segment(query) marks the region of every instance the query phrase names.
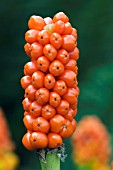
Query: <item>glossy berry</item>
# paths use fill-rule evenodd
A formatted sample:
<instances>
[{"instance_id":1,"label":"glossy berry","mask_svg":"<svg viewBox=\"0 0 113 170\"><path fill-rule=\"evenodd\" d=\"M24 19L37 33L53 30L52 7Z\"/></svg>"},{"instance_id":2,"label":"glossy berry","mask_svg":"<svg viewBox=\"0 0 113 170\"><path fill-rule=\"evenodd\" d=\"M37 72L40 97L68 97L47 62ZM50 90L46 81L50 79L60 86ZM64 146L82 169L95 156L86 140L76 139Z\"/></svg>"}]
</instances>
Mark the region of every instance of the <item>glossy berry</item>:
<instances>
[{"instance_id":1,"label":"glossy berry","mask_svg":"<svg viewBox=\"0 0 113 170\"><path fill-rule=\"evenodd\" d=\"M22 102L24 110L28 112L29 112L29 108L32 102L30 99L26 98L22 101Z\"/></svg>"},{"instance_id":2,"label":"glossy berry","mask_svg":"<svg viewBox=\"0 0 113 170\"><path fill-rule=\"evenodd\" d=\"M31 101L34 101L35 99L36 88L32 85L29 85L25 90L25 97L29 98Z\"/></svg>"},{"instance_id":3,"label":"glossy berry","mask_svg":"<svg viewBox=\"0 0 113 170\"><path fill-rule=\"evenodd\" d=\"M72 125L70 121L66 119L65 118L65 122L62 126L62 129L59 133L62 138L68 138L72 136L73 132L73 130L74 130Z\"/></svg>"},{"instance_id":4,"label":"glossy berry","mask_svg":"<svg viewBox=\"0 0 113 170\"><path fill-rule=\"evenodd\" d=\"M70 60L66 63L68 64L65 64L65 68L66 70L70 70L74 72L75 72L75 75L77 73L78 69L77 65L76 67L77 64L75 60L73 59L68 59Z\"/></svg>"},{"instance_id":5,"label":"glossy berry","mask_svg":"<svg viewBox=\"0 0 113 170\"><path fill-rule=\"evenodd\" d=\"M65 27L63 33L65 35L67 35L68 33L68 35L72 33L72 27L70 23L68 21L66 24L65 22Z\"/></svg>"},{"instance_id":6,"label":"glossy berry","mask_svg":"<svg viewBox=\"0 0 113 170\"><path fill-rule=\"evenodd\" d=\"M50 94L49 103L50 105L56 108L59 104L61 99L61 98L58 93L54 92L51 92Z\"/></svg>"},{"instance_id":7,"label":"glossy berry","mask_svg":"<svg viewBox=\"0 0 113 170\"><path fill-rule=\"evenodd\" d=\"M46 56L48 60L53 61L55 58L57 54L57 52L53 45L49 44L48 44L44 46L43 52L45 56Z\"/></svg>"},{"instance_id":8,"label":"glossy berry","mask_svg":"<svg viewBox=\"0 0 113 170\"><path fill-rule=\"evenodd\" d=\"M36 93L36 100L38 104L42 105L46 104L49 100L49 91L45 88L41 88L37 90Z\"/></svg>"},{"instance_id":9,"label":"glossy berry","mask_svg":"<svg viewBox=\"0 0 113 170\"><path fill-rule=\"evenodd\" d=\"M58 80L55 84L53 90L55 92L56 92L61 96L65 94L67 90L67 87L64 81L62 80Z\"/></svg>"},{"instance_id":10,"label":"glossy berry","mask_svg":"<svg viewBox=\"0 0 113 170\"><path fill-rule=\"evenodd\" d=\"M69 52L73 51L76 46L75 42L75 38L71 35L65 35L61 38L63 39L62 46L62 48L68 51Z\"/></svg>"},{"instance_id":11,"label":"glossy berry","mask_svg":"<svg viewBox=\"0 0 113 170\"><path fill-rule=\"evenodd\" d=\"M56 33L52 33L50 37L50 42L57 50L61 47L62 43L62 36L61 38L60 34Z\"/></svg>"},{"instance_id":12,"label":"glossy berry","mask_svg":"<svg viewBox=\"0 0 113 170\"><path fill-rule=\"evenodd\" d=\"M50 64L50 61L44 56L42 56L38 58L37 61L37 69L43 72L47 72L49 68Z\"/></svg>"},{"instance_id":13,"label":"glossy berry","mask_svg":"<svg viewBox=\"0 0 113 170\"><path fill-rule=\"evenodd\" d=\"M32 43L31 48L31 58L34 60L38 59L39 57L43 55L43 47L40 43L36 42L34 43Z\"/></svg>"},{"instance_id":14,"label":"glossy berry","mask_svg":"<svg viewBox=\"0 0 113 170\"><path fill-rule=\"evenodd\" d=\"M55 79L52 74L47 74L44 79L44 86L48 89L52 89L54 87L55 83Z\"/></svg>"},{"instance_id":15,"label":"glossy berry","mask_svg":"<svg viewBox=\"0 0 113 170\"><path fill-rule=\"evenodd\" d=\"M50 120L56 113L56 112L55 108L48 104L46 105L42 108L42 117L46 119L46 120Z\"/></svg>"},{"instance_id":16,"label":"glossy berry","mask_svg":"<svg viewBox=\"0 0 113 170\"><path fill-rule=\"evenodd\" d=\"M21 84L22 88L26 89L32 82L32 80L31 76L25 76L21 78Z\"/></svg>"},{"instance_id":17,"label":"glossy berry","mask_svg":"<svg viewBox=\"0 0 113 170\"><path fill-rule=\"evenodd\" d=\"M32 103L29 108L29 112L32 116L36 118L40 116L41 116L42 106L40 105L35 101L33 102Z\"/></svg>"},{"instance_id":18,"label":"glossy berry","mask_svg":"<svg viewBox=\"0 0 113 170\"><path fill-rule=\"evenodd\" d=\"M41 30L43 31L40 31L37 37L39 43L44 46L45 45L49 43L50 38L48 32L45 30Z\"/></svg>"},{"instance_id":19,"label":"glossy berry","mask_svg":"<svg viewBox=\"0 0 113 170\"><path fill-rule=\"evenodd\" d=\"M35 149L39 148L43 148L47 147L48 143L48 139L46 135L47 134L45 134L41 132L33 132L30 136L30 142L33 148L34 146Z\"/></svg>"},{"instance_id":20,"label":"glossy berry","mask_svg":"<svg viewBox=\"0 0 113 170\"><path fill-rule=\"evenodd\" d=\"M69 56L71 59L78 60L79 56L79 50L76 46L73 51L69 52Z\"/></svg>"},{"instance_id":21,"label":"glossy berry","mask_svg":"<svg viewBox=\"0 0 113 170\"><path fill-rule=\"evenodd\" d=\"M59 61L58 60L54 60L51 64L49 68L50 73L54 76L55 76L55 77L60 75L64 72L64 68L63 64Z\"/></svg>"},{"instance_id":22,"label":"glossy berry","mask_svg":"<svg viewBox=\"0 0 113 170\"><path fill-rule=\"evenodd\" d=\"M31 61L31 62L26 63L24 67L24 74L27 75L32 75L36 70L37 72L37 66L35 61Z\"/></svg>"},{"instance_id":23,"label":"glossy berry","mask_svg":"<svg viewBox=\"0 0 113 170\"><path fill-rule=\"evenodd\" d=\"M34 118L30 115L26 115L23 119L24 124L26 128L27 129L32 131L33 129L33 124Z\"/></svg>"},{"instance_id":24,"label":"glossy berry","mask_svg":"<svg viewBox=\"0 0 113 170\"><path fill-rule=\"evenodd\" d=\"M32 16L31 16L28 22L29 29L33 29L41 31L44 27L46 24L43 18L39 16L34 15Z\"/></svg>"},{"instance_id":25,"label":"glossy berry","mask_svg":"<svg viewBox=\"0 0 113 170\"><path fill-rule=\"evenodd\" d=\"M39 33L39 31L35 30L28 30L25 34L25 38L26 42L31 43L33 43L37 41L37 37Z\"/></svg>"},{"instance_id":26,"label":"glossy berry","mask_svg":"<svg viewBox=\"0 0 113 170\"><path fill-rule=\"evenodd\" d=\"M77 30L74 28L72 28L72 30L71 35L75 37L76 41L77 39Z\"/></svg>"},{"instance_id":27,"label":"glossy berry","mask_svg":"<svg viewBox=\"0 0 113 170\"><path fill-rule=\"evenodd\" d=\"M29 115L29 112L25 111L24 114L24 116Z\"/></svg>"},{"instance_id":28,"label":"glossy berry","mask_svg":"<svg viewBox=\"0 0 113 170\"><path fill-rule=\"evenodd\" d=\"M62 49L58 51L56 59L60 61L64 64L66 64L69 60L69 55L67 51L63 49Z\"/></svg>"},{"instance_id":29,"label":"glossy berry","mask_svg":"<svg viewBox=\"0 0 113 170\"><path fill-rule=\"evenodd\" d=\"M57 108L56 107L57 113L58 114L59 114L63 116L64 116L68 113L69 107L69 103L65 100L61 100Z\"/></svg>"},{"instance_id":30,"label":"glossy berry","mask_svg":"<svg viewBox=\"0 0 113 170\"><path fill-rule=\"evenodd\" d=\"M31 45L28 43L27 42L24 46L24 49L26 53L30 58L31 56Z\"/></svg>"},{"instance_id":31,"label":"glossy berry","mask_svg":"<svg viewBox=\"0 0 113 170\"><path fill-rule=\"evenodd\" d=\"M23 136L22 141L22 142L25 148L31 151L35 149L31 144L30 141L30 137L31 133L29 132L28 132Z\"/></svg>"},{"instance_id":32,"label":"glossy berry","mask_svg":"<svg viewBox=\"0 0 113 170\"><path fill-rule=\"evenodd\" d=\"M55 22L53 29L54 32L61 34L63 33L65 26L64 22L60 20L56 21L58 22Z\"/></svg>"},{"instance_id":33,"label":"glossy berry","mask_svg":"<svg viewBox=\"0 0 113 170\"><path fill-rule=\"evenodd\" d=\"M46 17L45 19L44 17L44 20L46 24L46 25L51 24L53 23L52 19L50 17Z\"/></svg>"},{"instance_id":34,"label":"glossy berry","mask_svg":"<svg viewBox=\"0 0 113 170\"><path fill-rule=\"evenodd\" d=\"M51 148L56 148L62 145L62 139L60 135L56 133L49 133L48 136L48 147Z\"/></svg>"},{"instance_id":35,"label":"glossy berry","mask_svg":"<svg viewBox=\"0 0 113 170\"><path fill-rule=\"evenodd\" d=\"M76 129L77 123L75 119L73 119L71 123L73 127L73 133Z\"/></svg>"},{"instance_id":36,"label":"glossy berry","mask_svg":"<svg viewBox=\"0 0 113 170\"><path fill-rule=\"evenodd\" d=\"M33 130L37 132L39 132L48 133L50 126L49 122L44 118L43 117L39 117L35 119L33 123Z\"/></svg>"},{"instance_id":37,"label":"glossy berry","mask_svg":"<svg viewBox=\"0 0 113 170\"><path fill-rule=\"evenodd\" d=\"M69 21L69 18L62 12L58 12L58 13L54 15L53 20L54 23L58 21L59 20L63 21L65 23Z\"/></svg>"},{"instance_id":38,"label":"glossy berry","mask_svg":"<svg viewBox=\"0 0 113 170\"><path fill-rule=\"evenodd\" d=\"M68 112L64 117L64 118L69 120L71 122L73 119L74 110L71 108L70 109L69 107Z\"/></svg>"},{"instance_id":39,"label":"glossy berry","mask_svg":"<svg viewBox=\"0 0 113 170\"><path fill-rule=\"evenodd\" d=\"M34 72L34 74L32 76L32 83L36 88L40 88L43 87L44 83L44 77L45 77L44 73L40 72L42 71L36 71L38 72Z\"/></svg>"}]
</instances>

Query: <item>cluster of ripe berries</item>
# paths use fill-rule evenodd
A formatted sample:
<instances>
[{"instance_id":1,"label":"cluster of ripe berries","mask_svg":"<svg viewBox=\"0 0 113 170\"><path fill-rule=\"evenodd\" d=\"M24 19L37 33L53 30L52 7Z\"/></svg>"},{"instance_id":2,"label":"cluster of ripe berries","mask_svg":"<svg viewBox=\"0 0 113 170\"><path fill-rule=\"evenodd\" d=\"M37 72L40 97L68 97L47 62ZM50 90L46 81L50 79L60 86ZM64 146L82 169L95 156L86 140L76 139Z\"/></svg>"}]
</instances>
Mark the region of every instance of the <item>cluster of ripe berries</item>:
<instances>
[{"instance_id":1,"label":"cluster of ripe berries","mask_svg":"<svg viewBox=\"0 0 113 170\"><path fill-rule=\"evenodd\" d=\"M32 60L24 65L24 76L21 80L21 84L25 91L25 98L22 103L25 111L23 121L27 131L22 140L23 145L29 150L33 150L39 148L44 148L48 147L51 148L55 148L62 145L62 139L71 137L76 128L76 122L73 117L76 116L77 110L77 105L79 90L77 86L77 73L78 69L76 61L79 57L79 51L77 47L77 33L76 29L72 28L71 24L69 23L69 19L63 12L59 12L52 19L49 17L43 18L39 16L31 16L28 22L28 26L30 30L26 31L25 37L26 43L24 47L26 53Z\"/></svg>"}]
</instances>

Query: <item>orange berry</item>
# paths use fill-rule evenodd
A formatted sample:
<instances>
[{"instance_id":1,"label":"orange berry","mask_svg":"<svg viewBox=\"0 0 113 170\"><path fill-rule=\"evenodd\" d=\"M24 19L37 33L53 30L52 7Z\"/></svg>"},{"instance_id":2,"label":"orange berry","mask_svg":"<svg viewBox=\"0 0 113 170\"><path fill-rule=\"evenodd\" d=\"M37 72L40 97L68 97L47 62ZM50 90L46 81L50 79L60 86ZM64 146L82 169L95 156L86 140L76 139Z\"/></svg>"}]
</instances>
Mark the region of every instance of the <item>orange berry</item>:
<instances>
[{"instance_id":1,"label":"orange berry","mask_svg":"<svg viewBox=\"0 0 113 170\"><path fill-rule=\"evenodd\" d=\"M76 75L73 71L69 70L65 70L62 74L63 75L60 75L59 79L63 80L63 82L64 80L68 88L69 87L73 87L74 85L75 83L76 85Z\"/></svg>"},{"instance_id":2,"label":"orange berry","mask_svg":"<svg viewBox=\"0 0 113 170\"><path fill-rule=\"evenodd\" d=\"M46 105L42 108L42 118L43 116L46 120L50 120L56 113L56 112L55 108L48 104Z\"/></svg>"},{"instance_id":3,"label":"orange berry","mask_svg":"<svg viewBox=\"0 0 113 170\"><path fill-rule=\"evenodd\" d=\"M75 119L73 119L71 123L73 127L73 133L76 129L77 123Z\"/></svg>"},{"instance_id":4,"label":"orange berry","mask_svg":"<svg viewBox=\"0 0 113 170\"><path fill-rule=\"evenodd\" d=\"M36 71L38 72L34 72L32 76L32 83L36 88L40 88L43 87L44 83L44 77L45 77L44 73L40 72L42 71Z\"/></svg>"},{"instance_id":5,"label":"orange berry","mask_svg":"<svg viewBox=\"0 0 113 170\"><path fill-rule=\"evenodd\" d=\"M43 46L37 42L33 43L32 42L31 49L31 57L33 60L37 60L39 57L43 55Z\"/></svg>"},{"instance_id":6,"label":"orange berry","mask_svg":"<svg viewBox=\"0 0 113 170\"><path fill-rule=\"evenodd\" d=\"M55 133L59 133L62 129L65 122L65 118L63 116L56 114L58 115L56 115L50 119L50 131Z\"/></svg>"},{"instance_id":7,"label":"orange berry","mask_svg":"<svg viewBox=\"0 0 113 170\"><path fill-rule=\"evenodd\" d=\"M25 148L31 151L35 149L34 148L31 144L30 141L30 137L31 133L29 132L27 132L24 136L23 135L22 142Z\"/></svg>"},{"instance_id":8,"label":"orange berry","mask_svg":"<svg viewBox=\"0 0 113 170\"><path fill-rule=\"evenodd\" d=\"M78 60L79 56L79 50L76 46L73 51L69 52L69 56L71 59Z\"/></svg>"},{"instance_id":9,"label":"orange berry","mask_svg":"<svg viewBox=\"0 0 113 170\"><path fill-rule=\"evenodd\" d=\"M51 106L56 107L59 105L61 98L58 93L54 92L51 92L50 95L49 102Z\"/></svg>"},{"instance_id":10,"label":"orange berry","mask_svg":"<svg viewBox=\"0 0 113 170\"><path fill-rule=\"evenodd\" d=\"M72 115L74 118L77 114L77 106L73 109ZM76 105L77 105L77 104L76 103ZM72 107L71 106L71 108L72 108Z\"/></svg>"},{"instance_id":11,"label":"orange berry","mask_svg":"<svg viewBox=\"0 0 113 170\"><path fill-rule=\"evenodd\" d=\"M49 38L50 40L48 32L45 30L43 30L39 32L38 36L38 40L40 44L44 46L45 45L49 43Z\"/></svg>"},{"instance_id":12,"label":"orange berry","mask_svg":"<svg viewBox=\"0 0 113 170\"><path fill-rule=\"evenodd\" d=\"M68 35L66 34L71 34L72 32L72 27L70 23L68 21L66 24L65 22L65 27L63 33L61 34Z\"/></svg>"},{"instance_id":13,"label":"orange berry","mask_svg":"<svg viewBox=\"0 0 113 170\"><path fill-rule=\"evenodd\" d=\"M63 138L68 138L72 136L73 132L73 127L70 121L66 119L65 118L65 123L62 125L62 129L59 134L61 134L59 135Z\"/></svg>"},{"instance_id":14,"label":"orange berry","mask_svg":"<svg viewBox=\"0 0 113 170\"><path fill-rule=\"evenodd\" d=\"M28 30L25 34L25 38L26 42L31 43L33 43L37 41L37 37L39 33L39 31L35 30Z\"/></svg>"},{"instance_id":15,"label":"orange berry","mask_svg":"<svg viewBox=\"0 0 113 170\"><path fill-rule=\"evenodd\" d=\"M24 49L26 53L30 58L31 56L31 45L28 43L27 42L24 46Z\"/></svg>"},{"instance_id":16,"label":"orange berry","mask_svg":"<svg viewBox=\"0 0 113 170\"><path fill-rule=\"evenodd\" d=\"M47 74L44 79L44 86L48 89L52 89L54 87L55 83L55 79L52 74Z\"/></svg>"},{"instance_id":17,"label":"orange berry","mask_svg":"<svg viewBox=\"0 0 113 170\"><path fill-rule=\"evenodd\" d=\"M64 22L60 20L58 21L54 24L53 31L54 32L61 34L64 30L65 26Z\"/></svg>"},{"instance_id":18,"label":"orange berry","mask_svg":"<svg viewBox=\"0 0 113 170\"><path fill-rule=\"evenodd\" d=\"M68 113L69 107L69 103L65 100L61 100L57 108L56 107L57 113L58 114L59 114L63 116L64 116Z\"/></svg>"},{"instance_id":19,"label":"orange berry","mask_svg":"<svg viewBox=\"0 0 113 170\"><path fill-rule=\"evenodd\" d=\"M74 111L76 109L78 101L76 97L75 102L75 103L70 105L70 106Z\"/></svg>"},{"instance_id":20,"label":"orange berry","mask_svg":"<svg viewBox=\"0 0 113 170\"><path fill-rule=\"evenodd\" d=\"M74 112L71 107L70 109L69 107L68 112L64 117L64 118L69 120L71 122L73 119L73 114Z\"/></svg>"},{"instance_id":21,"label":"orange berry","mask_svg":"<svg viewBox=\"0 0 113 170\"><path fill-rule=\"evenodd\" d=\"M31 130L32 132L33 128L33 124L34 118L30 115L26 115L23 119L24 124L27 130Z\"/></svg>"},{"instance_id":22,"label":"orange berry","mask_svg":"<svg viewBox=\"0 0 113 170\"><path fill-rule=\"evenodd\" d=\"M66 93L67 89L67 87L64 81L62 80L58 80L55 84L54 89L53 87L53 91L57 92L60 96L64 95Z\"/></svg>"},{"instance_id":23,"label":"orange berry","mask_svg":"<svg viewBox=\"0 0 113 170\"><path fill-rule=\"evenodd\" d=\"M65 100L67 100L70 104L71 105L75 104L77 100L76 97L77 99L78 94L77 90L73 88L68 88L66 93L64 94L62 98Z\"/></svg>"},{"instance_id":24,"label":"orange berry","mask_svg":"<svg viewBox=\"0 0 113 170\"><path fill-rule=\"evenodd\" d=\"M53 61L55 58L57 54L57 52L53 45L49 44L48 44L44 46L43 52L46 57L51 61Z\"/></svg>"},{"instance_id":25,"label":"orange berry","mask_svg":"<svg viewBox=\"0 0 113 170\"><path fill-rule=\"evenodd\" d=\"M69 60L69 55L67 51L63 49L60 49L57 54L57 55L56 59L60 61L64 64L66 64Z\"/></svg>"},{"instance_id":26,"label":"orange berry","mask_svg":"<svg viewBox=\"0 0 113 170\"><path fill-rule=\"evenodd\" d=\"M57 50L61 47L62 43L62 36L61 38L60 34L56 33L52 33L50 37L50 42Z\"/></svg>"},{"instance_id":27,"label":"orange berry","mask_svg":"<svg viewBox=\"0 0 113 170\"><path fill-rule=\"evenodd\" d=\"M37 61L37 69L43 72L47 72L49 68L50 63L48 59L44 56L42 56L38 58Z\"/></svg>"},{"instance_id":28,"label":"orange berry","mask_svg":"<svg viewBox=\"0 0 113 170\"><path fill-rule=\"evenodd\" d=\"M48 147L51 148L56 148L62 145L62 139L60 135L55 133L49 133L48 136Z\"/></svg>"},{"instance_id":29,"label":"orange berry","mask_svg":"<svg viewBox=\"0 0 113 170\"><path fill-rule=\"evenodd\" d=\"M43 18L42 17L33 15L34 16L31 16L28 22L28 25L29 29L33 29L41 31L44 27L46 24Z\"/></svg>"},{"instance_id":30,"label":"orange berry","mask_svg":"<svg viewBox=\"0 0 113 170\"><path fill-rule=\"evenodd\" d=\"M24 74L27 75L31 75L36 71L37 71L36 61L35 63L35 61L31 61L31 62L26 63L24 67Z\"/></svg>"},{"instance_id":31,"label":"orange berry","mask_svg":"<svg viewBox=\"0 0 113 170\"><path fill-rule=\"evenodd\" d=\"M36 118L37 117L41 116L42 106L40 105L35 101L30 105L29 110L29 112L32 116Z\"/></svg>"},{"instance_id":32,"label":"orange berry","mask_svg":"<svg viewBox=\"0 0 113 170\"><path fill-rule=\"evenodd\" d=\"M47 134L45 134L41 132L33 132L30 136L30 142L32 146L33 147L37 149L38 148L43 148L47 147L48 143L48 139L46 135Z\"/></svg>"},{"instance_id":33,"label":"orange berry","mask_svg":"<svg viewBox=\"0 0 113 170\"><path fill-rule=\"evenodd\" d=\"M71 35L75 37L76 41L77 39L77 30L74 28L72 28L72 30Z\"/></svg>"},{"instance_id":34,"label":"orange berry","mask_svg":"<svg viewBox=\"0 0 113 170\"><path fill-rule=\"evenodd\" d=\"M64 72L64 68L63 64L59 61L58 60L54 60L51 64L49 68L50 73L54 76L55 76L55 77L60 75Z\"/></svg>"},{"instance_id":35,"label":"orange berry","mask_svg":"<svg viewBox=\"0 0 113 170\"><path fill-rule=\"evenodd\" d=\"M69 21L69 18L62 12L58 12L58 13L54 15L53 20L54 23L58 21L59 20L63 21L65 23Z\"/></svg>"},{"instance_id":36,"label":"orange berry","mask_svg":"<svg viewBox=\"0 0 113 170\"><path fill-rule=\"evenodd\" d=\"M76 46L75 42L75 38L71 35L65 35L63 36L62 37L62 41L63 39L62 44L62 48L68 51L69 52L73 51Z\"/></svg>"},{"instance_id":37,"label":"orange berry","mask_svg":"<svg viewBox=\"0 0 113 170\"><path fill-rule=\"evenodd\" d=\"M29 115L29 112L25 111L24 114L24 116Z\"/></svg>"},{"instance_id":38,"label":"orange berry","mask_svg":"<svg viewBox=\"0 0 113 170\"><path fill-rule=\"evenodd\" d=\"M32 85L29 85L25 90L25 97L29 98L31 101L34 101L35 99L36 88Z\"/></svg>"},{"instance_id":39,"label":"orange berry","mask_svg":"<svg viewBox=\"0 0 113 170\"><path fill-rule=\"evenodd\" d=\"M31 76L25 76L21 78L21 84L22 88L26 89L32 82L32 80Z\"/></svg>"},{"instance_id":40,"label":"orange berry","mask_svg":"<svg viewBox=\"0 0 113 170\"><path fill-rule=\"evenodd\" d=\"M69 61L64 65L66 66L64 66L66 70L70 70L74 72L75 72L75 75L77 73L78 69L77 65L76 67L77 64L75 60L73 59L69 59Z\"/></svg>"},{"instance_id":41,"label":"orange berry","mask_svg":"<svg viewBox=\"0 0 113 170\"><path fill-rule=\"evenodd\" d=\"M38 104L42 105L46 104L49 100L49 91L45 88L41 88L37 90L36 93L36 100Z\"/></svg>"},{"instance_id":42,"label":"orange berry","mask_svg":"<svg viewBox=\"0 0 113 170\"><path fill-rule=\"evenodd\" d=\"M49 122L44 118L43 117L39 117L35 119L33 123L33 130L39 132L48 133L50 126Z\"/></svg>"},{"instance_id":43,"label":"orange berry","mask_svg":"<svg viewBox=\"0 0 113 170\"><path fill-rule=\"evenodd\" d=\"M22 102L23 107L25 111L29 112L29 108L32 102L27 98L25 98Z\"/></svg>"},{"instance_id":44,"label":"orange berry","mask_svg":"<svg viewBox=\"0 0 113 170\"><path fill-rule=\"evenodd\" d=\"M44 17L44 20L46 24L46 25L51 24L53 23L52 19L50 17L46 17L45 19Z\"/></svg>"}]
</instances>

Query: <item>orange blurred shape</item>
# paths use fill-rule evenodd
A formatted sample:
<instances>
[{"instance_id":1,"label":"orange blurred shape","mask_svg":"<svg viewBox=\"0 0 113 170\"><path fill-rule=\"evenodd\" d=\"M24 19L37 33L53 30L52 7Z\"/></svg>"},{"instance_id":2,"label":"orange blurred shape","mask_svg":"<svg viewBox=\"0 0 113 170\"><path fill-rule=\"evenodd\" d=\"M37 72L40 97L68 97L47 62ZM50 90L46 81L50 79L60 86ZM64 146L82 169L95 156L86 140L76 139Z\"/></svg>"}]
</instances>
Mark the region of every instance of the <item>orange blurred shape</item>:
<instances>
[{"instance_id":1,"label":"orange blurred shape","mask_svg":"<svg viewBox=\"0 0 113 170\"><path fill-rule=\"evenodd\" d=\"M111 169L112 170L113 170L113 162L112 160Z\"/></svg>"},{"instance_id":2,"label":"orange blurred shape","mask_svg":"<svg viewBox=\"0 0 113 170\"><path fill-rule=\"evenodd\" d=\"M72 140L73 152L73 160L78 164L82 164L90 162L96 160L101 163L105 165L108 161L110 157L111 151L110 136L106 128L102 122L100 121L98 117L94 116L85 116L78 124L77 129L73 136ZM94 169L97 170L97 169L98 168Z\"/></svg>"}]
</instances>

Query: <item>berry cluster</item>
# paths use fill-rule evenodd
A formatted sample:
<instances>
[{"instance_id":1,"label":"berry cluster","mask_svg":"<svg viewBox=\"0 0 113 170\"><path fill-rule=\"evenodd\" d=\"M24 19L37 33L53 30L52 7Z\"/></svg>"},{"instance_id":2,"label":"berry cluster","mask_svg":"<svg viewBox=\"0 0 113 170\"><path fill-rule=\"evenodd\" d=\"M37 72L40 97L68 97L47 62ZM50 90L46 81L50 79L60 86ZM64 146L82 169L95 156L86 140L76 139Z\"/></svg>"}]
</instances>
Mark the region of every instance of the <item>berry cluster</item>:
<instances>
[{"instance_id":1,"label":"berry cluster","mask_svg":"<svg viewBox=\"0 0 113 170\"><path fill-rule=\"evenodd\" d=\"M77 110L77 100L79 92L78 84L77 79L77 75L78 69L76 61L79 57L79 51L77 47L77 33L76 29L72 28L68 18L63 12L59 12L52 19L49 17L43 18L39 16L31 16L28 22L28 26L30 30L26 31L25 37L26 43L24 47L26 53L32 60L24 65L24 72L25 76L21 80L21 84L25 91L25 98L22 103L25 111L23 121L27 131L22 140L24 146L29 150L33 150L37 148L43 148L47 147L51 148L55 148L62 145L62 138L67 138L71 137L76 128L76 122L73 117L76 116Z\"/></svg>"}]
</instances>

